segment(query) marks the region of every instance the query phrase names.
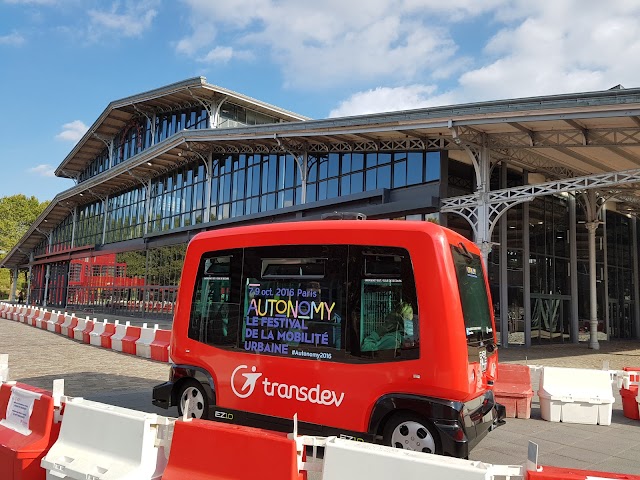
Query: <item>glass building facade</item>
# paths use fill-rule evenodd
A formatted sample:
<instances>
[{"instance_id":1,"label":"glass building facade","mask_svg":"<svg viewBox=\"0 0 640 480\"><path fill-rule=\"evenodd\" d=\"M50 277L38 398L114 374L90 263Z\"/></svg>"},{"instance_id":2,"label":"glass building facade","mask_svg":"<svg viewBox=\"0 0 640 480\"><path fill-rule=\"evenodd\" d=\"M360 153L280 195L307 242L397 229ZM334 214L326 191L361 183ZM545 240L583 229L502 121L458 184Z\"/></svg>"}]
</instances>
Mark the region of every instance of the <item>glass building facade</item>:
<instances>
[{"instance_id":1,"label":"glass building facade","mask_svg":"<svg viewBox=\"0 0 640 480\"><path fill-rule=\"evenodd\" d=\"M299 168L292 155L280 153L212 155L210 179L205 163L199 160L179 167L150 181L149 185L132 188L78 207L53 230L48 241L44 240L35 250L36 260L62 252L85 248L107 251L125 242L151 236L157 238L178 231L215 226L217 221L249 219L254 215L302 205L302 182ZM115 253L76 254L69 261L37 264L32 267L30 299L32 303L87 312L155 317L170 316L173 311L186 246L185 242L174 245ZM347 200L357 194L380 190L401 191L415 186L440 182L441 152L427 151L380 151L376 152L330 152L308 156L308 175L305 206L312 208L323 201L341 198ZM420 219L433 214L433 208L424 208L422 213L409 212L401 218Z\"/></svg>"}]
</instances>

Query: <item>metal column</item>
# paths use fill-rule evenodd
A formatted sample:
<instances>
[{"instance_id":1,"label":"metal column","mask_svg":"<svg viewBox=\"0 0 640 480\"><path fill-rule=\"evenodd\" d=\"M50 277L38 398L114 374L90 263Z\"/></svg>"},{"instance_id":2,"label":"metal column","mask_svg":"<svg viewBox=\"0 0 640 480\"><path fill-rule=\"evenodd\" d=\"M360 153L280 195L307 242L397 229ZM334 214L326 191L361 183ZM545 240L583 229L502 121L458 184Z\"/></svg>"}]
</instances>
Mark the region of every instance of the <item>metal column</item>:
<instances>
[{"instance_id":1,"label":"metal column","mask_svg":"<svg viewBox=\"0 0 640 480\"><path fill-rule=\"evenodd\" d=\"M632 227L633 229L632 234L633 256L633 287L634 309L634 333L636 339L640 339L640 277L639 268L640 256L638 252L639 245L638 240L638 224L637 220L634 216L632 219Z\"/></svg>"},{"instance_id":2,"label":"metal column","mask_svg":"<svg viewBox=\"0 0 640 480\"><path fill-rule=\"evenodd\" d=\"M523 290L524 317L524 329L525 347L531 347L531 292L530 269L530 246L529 203L524 203L523 206Z\"/></svg>"},{"instance_id":3,"label":"metal column","mask_svg":"<svg viewBox=\"0 0 640 480\"><path fill-rule=\"evenodd\" d=\"M210 222L211 202L211 196L212 174L212 161L213 154L214 153L210 152L206 161L205 168L205 173L207 176L205 184L205 208L203 218L203 222L206 223Z\"/></svg>"},{"instance_id":4,"label":"metal column","mask_svg":"<svg viewBox=\"0 0 640 480\"><path fill-rule=\"evenodd\" d=\"M75 238L77 222L77 206L74 206L73 212L72 223L72 229L71 244L71 248L75 248Z\"/></svg>"},{"instance_id":5,"label":"metal column","mask_svg":"<svg viewBox=\"0 0 640 480\"><path fill-rule=\"evenodd\" d=\"M108 195L104 198L103 203L104 207L103 208L103 224L102 239L101 244L104 245L106 240L107 223L108 217L108 203L109 195Z\"/></svg>"},{"instance_id":6,"label":"metal column","mask_svg":"<svg viewBox=\"0 0 640 480\"><path fill-rule=\"evenodd\" d=\"M499 242L500 242L499 264L500 270L499 276L500 306L500 343L503 348L508 347L509 341L509 313L508 290L508 261L507 230L507 215L504 215L500 220ZM506 165L502 165L500 171L500 184L501 188L506 188L507 180L507 170Z\"/></svg>"},{"instance_id":7,"label":"metal column","mask_svg":"<svg viewBox=\"0 0 640 480\"><path fill-rule=\"evenodd\" d=\"M146 192L145 193L145 213L143 231L145 235L148 233L151 214L151 191L152 181L153 180L149 179L145 187Z\"/></svg>"},{"instance_id":8,"label":"metal column","mask_svg":"<svg viewBox=\"0 0 640 480\"><path fill-rule=\"evenodd\" d=\"M45 282L45 286L43 300L42 306L45 307L47 306L48 296L48 291L50 275L50 264L47 264L46 267Z\"/></svg>"},{"instance_id":9,"label":"metal column","mask_svg":"<svg viewBox=\"0 0 640 480\"><path fill-rule=\"evenodd\" d=\"M570 217L569 224L570 269L569 273L570 277L571 307L571 315L570 324L571 326L570 339L572 343L579 343L579 338L578 334L579 328L579 320L578 311L579 307L578 300L577 245L577 236L576 227L577 223L576 212L576 202L574 196L569 196L569 209Z\"/></svg>"},{"instance_id":10,"label":"metal column","mask_svg":"<svg viewBox=\"0 0 640 480\"><path fill-rule=\"evenodd\" d=\"M601 213L603 229L602 236L603 264L603 275L602 275L604 287L603 312L605 319L605 340L610 340L610 326L609 303L608 273L608 254L607 233L606 210L606 204L603 204Z\"/></svg>"}]
</instances>

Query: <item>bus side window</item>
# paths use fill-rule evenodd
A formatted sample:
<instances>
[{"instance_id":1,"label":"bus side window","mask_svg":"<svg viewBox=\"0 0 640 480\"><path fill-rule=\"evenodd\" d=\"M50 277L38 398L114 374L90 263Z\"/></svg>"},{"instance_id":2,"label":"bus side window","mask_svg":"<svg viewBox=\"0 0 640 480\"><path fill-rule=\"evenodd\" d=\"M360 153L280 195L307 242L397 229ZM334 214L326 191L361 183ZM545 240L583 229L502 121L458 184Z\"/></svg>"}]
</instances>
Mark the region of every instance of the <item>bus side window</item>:
<instances>
[{"instance_id":1,"label":"bus side window","mask_svg":"<svg viewBox=\"0 0 640 480\"><path fill-rule=\"evenodd\" d=\"M203 256L199 266L191 309L190 321L188 334L190 338L206 344L220 346L235 346L237 342L239 315L239 287L242 256L241 249L231 252L217 252L213 254Z\"/></svg>"},{"instance_id":2,"label":"bus side window","mask_svg":"<svg viewBox=\"0 0 640 480\"><path fill-rule=\"evenodd\" d=\"M356 335L351 340L351 353L366 358L378 359L378 361L418 358L420 336L414 275L408 252L403 249L388 247L351 247L350 255L353 265L350 271L350 283L352 290L350 296L350 303L352 327L350 331Z\"/></svg>"}]
</instances>

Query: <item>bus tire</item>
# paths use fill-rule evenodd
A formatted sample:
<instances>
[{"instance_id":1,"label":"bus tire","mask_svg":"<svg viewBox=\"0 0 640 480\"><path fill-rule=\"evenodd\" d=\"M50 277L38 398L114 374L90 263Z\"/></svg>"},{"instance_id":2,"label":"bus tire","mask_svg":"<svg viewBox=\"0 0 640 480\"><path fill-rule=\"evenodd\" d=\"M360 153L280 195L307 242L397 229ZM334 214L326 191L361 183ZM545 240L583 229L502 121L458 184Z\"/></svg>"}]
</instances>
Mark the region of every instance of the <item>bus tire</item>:
<instances>
[{"instance_id":1,"label":"bus tire","mask_svg":"<svg viewBox=\"0 0 640 480\"><path fill-rule=\"evenodd\" d=\"M206 419L208 418L208 413L209 401L204 389L199 381L192 379L188 379L180 384L180 386L177 405L179 416L183 416L187 399L189 402L187 416L191 418Z\"/></svg>"},{"instance_id":2,"label":"bus tire","mask_svg":"<svg viewBox=\"0 0 640 480\"><path fill-rule=\"evenodd\" d=\"M383 445L399 448L427 453L441 454L441 449L439 436L429 421L420 415L404 411L393 414L384 425L383 434Z\"/></svg>"}]
</instances>

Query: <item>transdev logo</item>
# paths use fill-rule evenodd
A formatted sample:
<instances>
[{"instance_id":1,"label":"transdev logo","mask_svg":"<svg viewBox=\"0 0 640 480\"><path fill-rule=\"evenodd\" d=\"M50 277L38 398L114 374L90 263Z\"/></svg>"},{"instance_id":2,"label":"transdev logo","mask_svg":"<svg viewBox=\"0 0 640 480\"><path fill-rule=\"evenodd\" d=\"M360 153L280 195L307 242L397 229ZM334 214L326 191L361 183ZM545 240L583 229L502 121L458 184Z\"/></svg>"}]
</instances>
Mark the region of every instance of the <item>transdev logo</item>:
<instances>
[{"instance_id":1,"label":"transdev logo","mask_svg":"<svg viewBox=\"0 0 640 480\"><path fill-rule=\"evenodd\" d=\"M255 388L256 383L259 377L262 376L262 373L256 373L256 368L254 365L251 369L251 373L242 373L241 376L245 378L245 380L239 392L236 389L235 379L237 374L239 370L246 369L248 368L247 365L240 365L233 370L231 377L231 386L232 390L237 397L242 398L246 398L250 396L253 392Z\"/></svg>"},{"instance_id":2,"label":"transdev logo","mask_svg":"<svg viewBox=\"0 0 640 480\"><path fill-rule=\"evenodd\" d=\"M319 383L312 387L288 384L271 381L266 376L260 383L263 387L263 391L266 396L271 397L277 396L282 399L293 400L328 406L334 405L338 408L344 399L344 391L339 394L334 391L322 389ZM233 370L231 377L231 387L234 394L239 398L247 398L253 394L258 380L264 374L257 372L255 366L250 368L246 365L240 365Z\"/></svg>"}]
</instances>

